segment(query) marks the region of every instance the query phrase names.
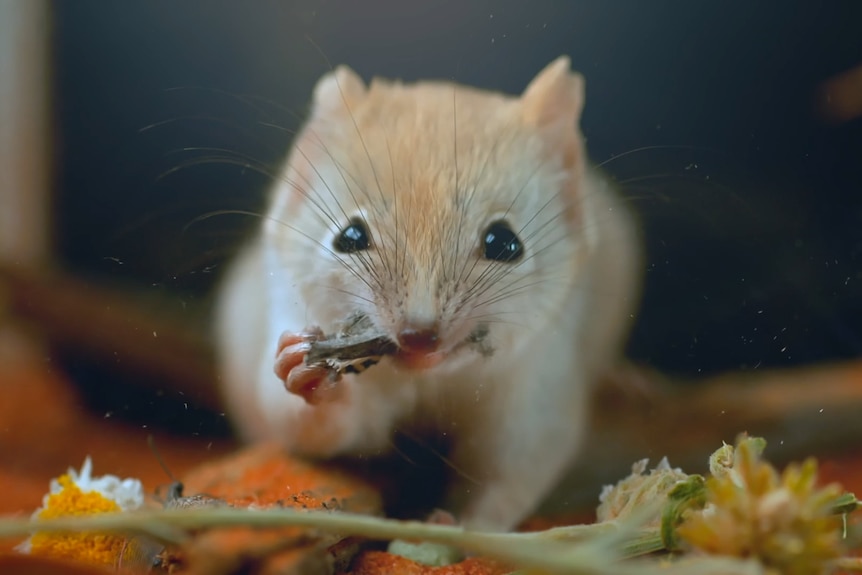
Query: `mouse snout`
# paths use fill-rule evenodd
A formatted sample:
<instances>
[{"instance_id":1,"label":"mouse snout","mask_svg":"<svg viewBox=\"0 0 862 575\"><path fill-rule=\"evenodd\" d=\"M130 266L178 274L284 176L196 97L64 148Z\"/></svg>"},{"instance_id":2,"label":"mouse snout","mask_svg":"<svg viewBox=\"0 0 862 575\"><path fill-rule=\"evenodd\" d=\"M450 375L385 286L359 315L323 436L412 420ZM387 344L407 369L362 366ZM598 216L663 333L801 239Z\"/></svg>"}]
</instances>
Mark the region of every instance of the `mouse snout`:
<instances>
[{"instance_id":1,"label":"mouse snout","mask_svg":"<svg viewBox=\"0 0 862 575\"><path fill-rule=\"evenodd\" d=\"M397 341L399 346L403 351L413 353L430 353L436 351L439 344L439 330L437 325L424 326L408 325L401 328L397 334Z\"/></svg>"}]
</instances>

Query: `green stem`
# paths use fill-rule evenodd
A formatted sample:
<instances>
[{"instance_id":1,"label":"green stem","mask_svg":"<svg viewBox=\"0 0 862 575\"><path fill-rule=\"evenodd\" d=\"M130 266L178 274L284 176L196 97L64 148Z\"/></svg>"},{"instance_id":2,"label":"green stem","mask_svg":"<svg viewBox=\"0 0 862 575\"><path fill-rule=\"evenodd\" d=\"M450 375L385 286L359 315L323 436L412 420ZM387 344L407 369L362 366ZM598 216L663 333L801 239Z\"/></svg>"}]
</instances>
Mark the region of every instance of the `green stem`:
<instances>
[{"instance_id":1,"label":"green stem","mask_svg":"<svg viewBox=\"0 0 862 575\"><path fill-rule=\"evenodd\" d=\"M45 520L13 519L0 519L0 538L23 536L35 531L45 532L100 531L140 533L163 538L166 526L187 530L214 527L244 526L254 528L303 527L344 536L359 536L372 539L417 539L449 545L511 563L540 569L553 573L594 573L621 572L615 559L655 550L658 534L625 529L613 523L574 526L530 533L491 533L473 532L457 527L333 512L313 512L282 509L255 511L240 509L212 509L144 511L120 514L106 514ZM620 555L608 548L609 541L621 539ZM167 542L176 543L177 537ZM645 541L653 542L645 547Z\"/></svg>"}]
</instances>

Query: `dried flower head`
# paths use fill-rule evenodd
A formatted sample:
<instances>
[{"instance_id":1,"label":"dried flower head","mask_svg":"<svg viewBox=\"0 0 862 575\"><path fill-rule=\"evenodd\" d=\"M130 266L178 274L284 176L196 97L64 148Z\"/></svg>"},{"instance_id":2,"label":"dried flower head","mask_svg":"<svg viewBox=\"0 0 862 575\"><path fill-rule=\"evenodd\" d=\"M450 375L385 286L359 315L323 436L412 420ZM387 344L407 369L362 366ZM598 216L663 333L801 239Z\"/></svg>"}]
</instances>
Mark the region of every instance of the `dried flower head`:
<instances>
[{"instance_id":1,"label":"dried flower head","mask_svg":"<svg viewBox=\"0 0 862 575\"><path fill-rule=\"evenodd\" d=\"M42 507L34 512L33 518L46 519L68 516L99 514L134 510L142 506L144 498L141 482L136 479L121 479L111 475L92 477L92 460L87 456L80 473L70 468L67 473L51 481L49 493L44 497ZM62 534L36 531L17 548L18 552L76 560L92 564L111 566L115 564L124 548L125 537L98 533L76 533Z\"/></svg>"},{"instance_id":2,"label":"dried flower head","mask_svg":"<svg viewBox=\"0 0 862 575\"><path fill-rule=\"evenodd\" d=\"M662 500L681 482L686 480L690 477L678 468L671 468L667 458L662 458L655 468L647 472L648 459L640 460L632 465L632 474L612 486L605 486L600 495L600 504L597 509L597 518L600 522L623 519L631 516L647 504ZM659 509L655 518L645 525L657 526L661 520Z\"/></svg>"},{"instance_id":3,"label":"dried flower head","mask_svg":"<svg viewBox=\"0 0 862 575\"><path fill-rule=\"evenodd\" d=\"M833 504L843 491L835 483L820 489L817 485L817 462L810 458L801 465L789 465L781 475L769 464L759 458L764 444L762 440L743 437L732 452L732 465L706 481L707 507L701 511L688 511L676 534L695 549L708 553L758 559L766 568L783 574L798 575L811 575L823 572L828 561L842 554L841 518L833 514ZM722 457L729 456L725 445Z\"/></svg>"}]
</instances>

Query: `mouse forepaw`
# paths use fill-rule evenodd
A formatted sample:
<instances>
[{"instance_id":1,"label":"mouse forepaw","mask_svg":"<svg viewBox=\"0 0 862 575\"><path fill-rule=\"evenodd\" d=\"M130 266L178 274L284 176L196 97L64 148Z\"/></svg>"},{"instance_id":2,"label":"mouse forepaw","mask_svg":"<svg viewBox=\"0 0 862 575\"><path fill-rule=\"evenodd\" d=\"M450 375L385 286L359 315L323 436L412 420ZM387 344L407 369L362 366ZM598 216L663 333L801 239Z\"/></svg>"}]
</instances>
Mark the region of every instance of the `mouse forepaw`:
<instances>
[{"instance_id":1,"label":"mouse forepaw","mask_svg":"<svg viewBox=\"0 0 862 575\"><path fill-rule=\"evenodd\" d=\"M285 332L279 337L274 371L278 378L283 381L288 392L298 395L304 399L310 404L315 404L332 399L336 382L330 381L329 372L326 368L306 366L305 357L309 350L311 343L321 336L320 330L312 329L303 333Z\"/></svg>"},{"instance_id":2,"label":"mouse forepaw","mask_svg":"<svg viewBox=\"0 0 862 575\"><path fill-rule=\"evenodd\" d=\"M446 510L437 508L432 511L426 518L426 523L440 525L455 526L459 525L459 522L454 514Z\"/></svg>"},{"instance_id":3,"label":"mouse forepaw","mask_svg":"<svg viewBox=\"0 0 862 575\"><path fill-rule=\"evenodd\" d=\"M303 364L305 356L310 349L310 344L312 340L308 335L285 332L280 337L278 341L274 370L279 379L286 380L293 369Z\"/></svg>"},{"instance_id":4,"label":"mouse forepaw","mask_svg":"<svg viewBox=\"0 0 862 575\"><path fill-rule=\"evenodd\" d=\"M460 562L467 556L462 550L451 545L426 542L417 542L395 539L389 545L388 552L407 558L424 565L440 567ZM430 524L452 526L458 526L459 522L451 512L441 509L435 509L426 517L425 522Z\"/></svg>"}]
</instances>

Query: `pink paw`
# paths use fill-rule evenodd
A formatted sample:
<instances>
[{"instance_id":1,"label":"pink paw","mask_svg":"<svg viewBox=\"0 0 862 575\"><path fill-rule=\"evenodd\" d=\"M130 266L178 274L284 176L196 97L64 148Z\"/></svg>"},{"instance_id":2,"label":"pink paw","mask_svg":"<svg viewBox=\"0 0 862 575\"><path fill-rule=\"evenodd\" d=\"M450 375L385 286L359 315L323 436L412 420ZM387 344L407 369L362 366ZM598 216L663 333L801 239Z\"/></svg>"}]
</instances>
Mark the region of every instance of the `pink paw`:
<instances>
[{"instance_id":1,"label":"pink paw","mask_svg":"<svg viewBox=\"0 0 862 575\"><path fill-rule=\"evenodd\" d=\"M310 367L304 364L305 356L310 349L311 342L322 336L321 330L313 329L301 334L285 332L280 336L277 346L276 359L274 370L276 374L284 383L286 390L303 398L307 403L314 405L326 401L330 401L336 397L339 386L330 379L328 369L320 367Z\"/></svg>"},{"instance_id":2,"label":"pink paw","mask_svg":"<svg viewBox=\"0 0 862 575\"><path fill-rule=\"evenodd\" d=\"M458 526L459 522L451 512L437 508L432 511L425 520L426 523L433 524L451 526Z\"/></svg>"}]
</instances>

